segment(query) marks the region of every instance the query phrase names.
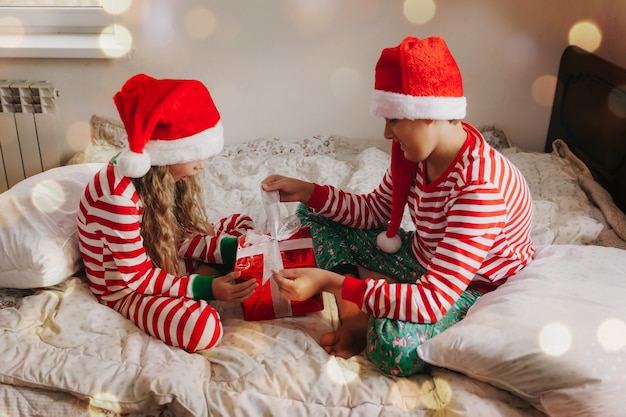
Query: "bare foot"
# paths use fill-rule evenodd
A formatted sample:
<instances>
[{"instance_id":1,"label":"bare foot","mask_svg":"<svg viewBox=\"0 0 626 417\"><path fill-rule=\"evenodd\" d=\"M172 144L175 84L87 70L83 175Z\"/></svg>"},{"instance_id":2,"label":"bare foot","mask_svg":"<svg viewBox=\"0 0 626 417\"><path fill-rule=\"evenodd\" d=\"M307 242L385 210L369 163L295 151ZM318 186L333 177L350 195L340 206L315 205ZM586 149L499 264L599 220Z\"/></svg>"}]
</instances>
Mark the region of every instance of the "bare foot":
<instances>
[{"instance_id":1,"label":"bare foot","mask_svg":"<svg viewBox=\"0 0 626 417\"><path fill-rule=\"evenodd\" d=\"M365 335L362 336L362 341L358 342L355 339L355 335L348 329L342 326L340 329L326 334L322 336L321 341L322 346L328 354L346 359L359 354L365 347Z\"/></svg>"},{"instance_id":2,"label":"bare foot","mask_svg":"<svg viewBox=\"0 0 626 417\"><path fill-rule=\"evenodd\" d=\"M340 298L336 298L341 326L339 329L325 334L320 338L320 344L328 354L346 359L359 354L365 349L366 343L366 334L369 321L369 315L361 310L357 305L349 301L346 301ZM368 277L379 279L393 280L393 278L377 272L370 271L357 264L359 275L361 278Z\"/></svg>"},{"instance_id":3,"label":"bare foot","mask_svg":"<svg viewBox=\"0 0 626 417\"><path fill-rule=\"evenodd\" d=\"M344 324L337 330L324 334L320 340L320 344L328 354L346 359L359 354L364 350L366 343L366 334L369 318L367 314L363 313L342 322Z\"/></svg>"}]
</instances>

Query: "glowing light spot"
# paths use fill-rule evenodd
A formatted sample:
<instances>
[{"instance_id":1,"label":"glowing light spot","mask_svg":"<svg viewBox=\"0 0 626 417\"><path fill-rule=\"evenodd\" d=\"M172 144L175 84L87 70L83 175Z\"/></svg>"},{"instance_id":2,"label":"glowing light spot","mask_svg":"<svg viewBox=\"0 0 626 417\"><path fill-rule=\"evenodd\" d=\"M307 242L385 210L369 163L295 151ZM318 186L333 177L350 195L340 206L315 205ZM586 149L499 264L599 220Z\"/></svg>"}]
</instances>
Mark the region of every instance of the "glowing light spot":
<instances>
[{"instance_id":1,"label":"glowing light spot","mask_svg":"<svg viewBox=\"0 0 626 417\"><path fill-rule=\"evenodd\" d=\"M569 43L572 45L576 45L588 51L593 52L599 47L602 41L602 34L599 27L595 22L588 20L584 20L573 25L569 32Z\"/></svg>"},{"instance_id":2,"label":"glowing light spot","mask_svg":"<svg viewBox=\"0 0 626 417\"><path fill-rule=\"evenodd\" d=\"M126 55L130 50L132 46L132 36L128 30L128 29L120 25L111 25L103 30L100 35L99 44L101 50L107 55L111 57L120 57Z\"/></svg>"},{"instance_id":3,"label":"glowing light spot","mask_svg":"<svg viewBox=\"0 0 626 417\"><path fill-rule=\"evenodd\" d=\"M93 398L94 403L97 404L100 400L104 404L106 404L107 408L114 412L121 413L122 409L118 398L113 394L105 392L100 393L96 393Z\"/></svg>"},{"instance_id":4,"label":"glowing light spot","mask_svg":"<svg viewBox=\"0 0 626 417\"><path fill-rule=\"evenodd\" d=\"M34 206L40 211L44 213L52 213L60 209L66 198L65 192L60 184L55 181L49 180L45 180L35 185L31 195L31 200Z\"/></svg>"},{"instance_id":5,"label":"glowing light spot","mask_svg":"<svg viewBox=\"0 0 626 417\"><path fill-rule=\"evenodd\" d=\"M331 356L326 364L326 372L331 380L339 384L347 384L358 378L360 368L357 362L349 361L338 361L335 357Z\"/></svg>"},{"instance_id":6,"label":"glowing light spot","mask_svg":"<svg viewBox=\"0 0 626 417\"><path fill-rule=\"evenodd\" d=\"M345 67L334 70L331 76L330 81L331 90L337 98L346 98L348 99L358 94L362 89L361 82L362 80L360 74L355 69Z\"/></svg>"},{"instance_id":7,"label":"glowing light spot","mask_svg":"<svg viewBox=\"0 0 626 417\"><path fill-rule=\"evenodd\" d=\"M571 348L572 338L571 333L567 326L561 323L550 323L542 329L539 335L539 346L545 353L551 356L560 356L567 352Z\"/></svg>"},{"instance_id":8,"label":"glowing light spot","mask_svg":"<svg viewBox=\"0 0 626 417\"><path fill-rule=\"evenodd\" d=\"M190 11L186 16L184 25L186 31L192 38L199 39L205 39L215 33L217 22L215 16L211 10L202 7L198 7Z\"/></svg>"},{"instance_id":9,"label":"glowing light spot","mask_svg":"<svg viewBox=\"0 0 626 417\"><path fill-rule=\"evenodd\" d=\"M618 117L622 118L626 118L626 85L624 85L613 89L609 95L608 100L608 106L611 112Z\"/></svg>"},{"instance_id":10,"label":"glowing light spot","mask_svg":"<svg viewBox=\"0 0 626 417\"><path fill-rule=\"evenodd\" d=\"M609 319L602 322L598 329L597 336L598 341L602 347L608 351L616 351L622 349L626 344L626 323L618 319Z\"/></svg>"},{"instance_id":11,"label":"glowing light spot","mask_svg":"<svg viewBox=\"0 0 626 417\"><path fill-rule=\"evenodd\" d=\"M545 75L536 79L532 86L532 96L536 103L542 106L547 107L551 107L553 102L557 81L556 77L551 75Z\"/></svg>"},{"instance_id":12,"label":"glowing light spot","mask_svg":"<svg viewBox=\"0 0 626 417\"><path fill-rule=\"evenodd\" d=\"M77 122L70 125L67 131L66 136L66 142L72 150L76 151L76 152L84 150L88 146L91 141L90 127L88 122L84 122L80 121L82 122Z\"/></svg>"},{"instance_id":13,"label":"glowing light spot","mask_svg":"<svg viewBox=\"0 0 626 417\"><path fill-rule=\"evenodd\" d=\"M410 23L417 24L425 24L433 18L436 10L436 6L433 0L405 0L403 4L403 13L405 17Z\"/></svg>"},{"instance_id":14,"label":"glowing light spot","mask_svg":"<svg viewBox=\"0 0 626 417\"><path fill-rule=\"evenodd\" d=\"M401 378L396 380L389 390L389 394L388 401L399 409L406 411L417 409L422 402L424 395L428 396L428 392L434 392L435 388L430 380L420 385L417 381Z\"/></svg>"},{"instance_id":15,"label":"glowing light spot","mask_svg":"<svg viewBox=\"0 0 626 417\"><path fill-rule=\"evenodd\" d=\"M108 13L114 15L118 15L126 11L130 7L132 0L103 0L102 5L103 9Z\"/></svg>"}]
</instances>

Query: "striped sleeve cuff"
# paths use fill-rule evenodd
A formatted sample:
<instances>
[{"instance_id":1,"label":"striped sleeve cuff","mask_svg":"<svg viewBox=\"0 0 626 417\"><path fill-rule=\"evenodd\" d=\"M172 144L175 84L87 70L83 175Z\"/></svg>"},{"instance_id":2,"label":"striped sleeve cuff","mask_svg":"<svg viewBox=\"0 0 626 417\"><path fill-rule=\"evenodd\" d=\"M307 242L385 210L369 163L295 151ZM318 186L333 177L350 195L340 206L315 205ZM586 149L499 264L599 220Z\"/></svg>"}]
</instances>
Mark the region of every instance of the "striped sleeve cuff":
<instances>
[{"instance_id":1,"label":"striped sleeve cuff","mask_svg":"<svg viewBox=\"0 0 626 417\"><path fill-rule=\"evenodd\" d=\"M328 199L329 193L330 191L328 186L323 186L318 184L314 184L314 189L309 199L305 204L310 207L317 211L323 208L326 203Z\"/></svg>"},{"instance_id":2,"label":"striped sleeve cuff","mask_svg":"<svg viewBox=\"0 0 626 417\"><path fill-rule=\"evenodd\" d=\"M343 283L341 296L344 300L352 302L356 304L360 307L362 306L365 294L367 287L367 282L363 280L353 277L349 276L345 276L344 283Z\"/></svg>"}]
</instances>

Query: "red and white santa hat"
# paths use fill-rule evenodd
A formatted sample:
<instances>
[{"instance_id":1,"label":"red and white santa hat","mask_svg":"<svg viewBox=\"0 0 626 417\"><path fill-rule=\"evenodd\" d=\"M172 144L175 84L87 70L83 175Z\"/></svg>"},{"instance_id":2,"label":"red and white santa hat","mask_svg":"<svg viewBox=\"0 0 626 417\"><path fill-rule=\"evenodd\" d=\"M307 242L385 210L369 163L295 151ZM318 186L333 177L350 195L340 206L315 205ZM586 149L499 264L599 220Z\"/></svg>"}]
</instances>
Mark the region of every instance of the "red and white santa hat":
<instances>
[{"instance_id":1,"label":"red and white santa hat","mask_svg":"<svg viewBox=\"0 0 626 417\"><path fill-rule=\"evenodd\" d=\"M135 178L143 177L152 166L164 166L202 160L217 154L223 149L224 139L220 115L207 88L198 80L156 79L144 74L139 74L130 78L113 98L128 136L128 148L124 149L116 159L119 172L124 176Z\"/></svg>"},{"instance_id":2,"label":"red and white santa hat","mask_svg":"<svg viewBox=\"0 0 626 417\"><path fill-rule=\"evenodd\" d=\"M375 87L372 96L371 111L373 115L390 119L457 120L466 117L466 100L464 96L461 73L444 40L440 37L433 37L422 39L407 37L396 47L384 49L376 65L375 76ZM397 235L402 219L410 187L414 181L416 169L416 163L407 160L398 143L394 142L392 146L391 166L392 182L392 212L387 231L378 236L377 243L382 250L392 253L400 249L401 241Z\"/></svg>"}]
</instances>

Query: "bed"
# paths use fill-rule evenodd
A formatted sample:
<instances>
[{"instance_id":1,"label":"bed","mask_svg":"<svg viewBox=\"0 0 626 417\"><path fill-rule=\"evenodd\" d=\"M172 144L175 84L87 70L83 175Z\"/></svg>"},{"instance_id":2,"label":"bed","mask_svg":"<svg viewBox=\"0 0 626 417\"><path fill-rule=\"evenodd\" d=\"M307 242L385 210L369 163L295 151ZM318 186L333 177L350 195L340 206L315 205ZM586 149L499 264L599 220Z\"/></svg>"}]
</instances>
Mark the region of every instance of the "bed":
<instances>
[{"instance_id":1,"label":"bed","mask_svg":"<svg viewBox=\"0 0 626 417\"><path fill-rule=\"evenodd\" d=\"M479 299L463 321L420 346L420 355L430 366L426 373L404 378L383 375L362 355L345 360L328 356L318 343L320 336L340 324L333 296L324 293L324 310L306 315L263 321L245 321L239 304L216 302L226 333L218 348L192 355L148 336L112 310L97 303L82 275L73 221L79 191L90 176L123 146L125 135L120 122L97 115L91 118L92 142L66 165L25 180L0 196L0 358L0 416L391 416L622 417L622 397L626 389L626 279L626 199L626 71L576 47L567 47L561 59L556 94L544 153L527 151L509 143L506 133L490 125L480 129L489 142L519 167L529 183L534 201L532 237L537 248L536 260L496 291ZM389 143L326 135L294 140L263 138L230 146L207 162L203 175L204 195L212 221L235 212L250 214L260 231L267 228L258 183L270 173L280 173L365 193L376 186L389 162ZM294 213L296 205L283 204L284 215ZM407 217L402 226L411 228Z\"/></svg>"}]
</instances>

